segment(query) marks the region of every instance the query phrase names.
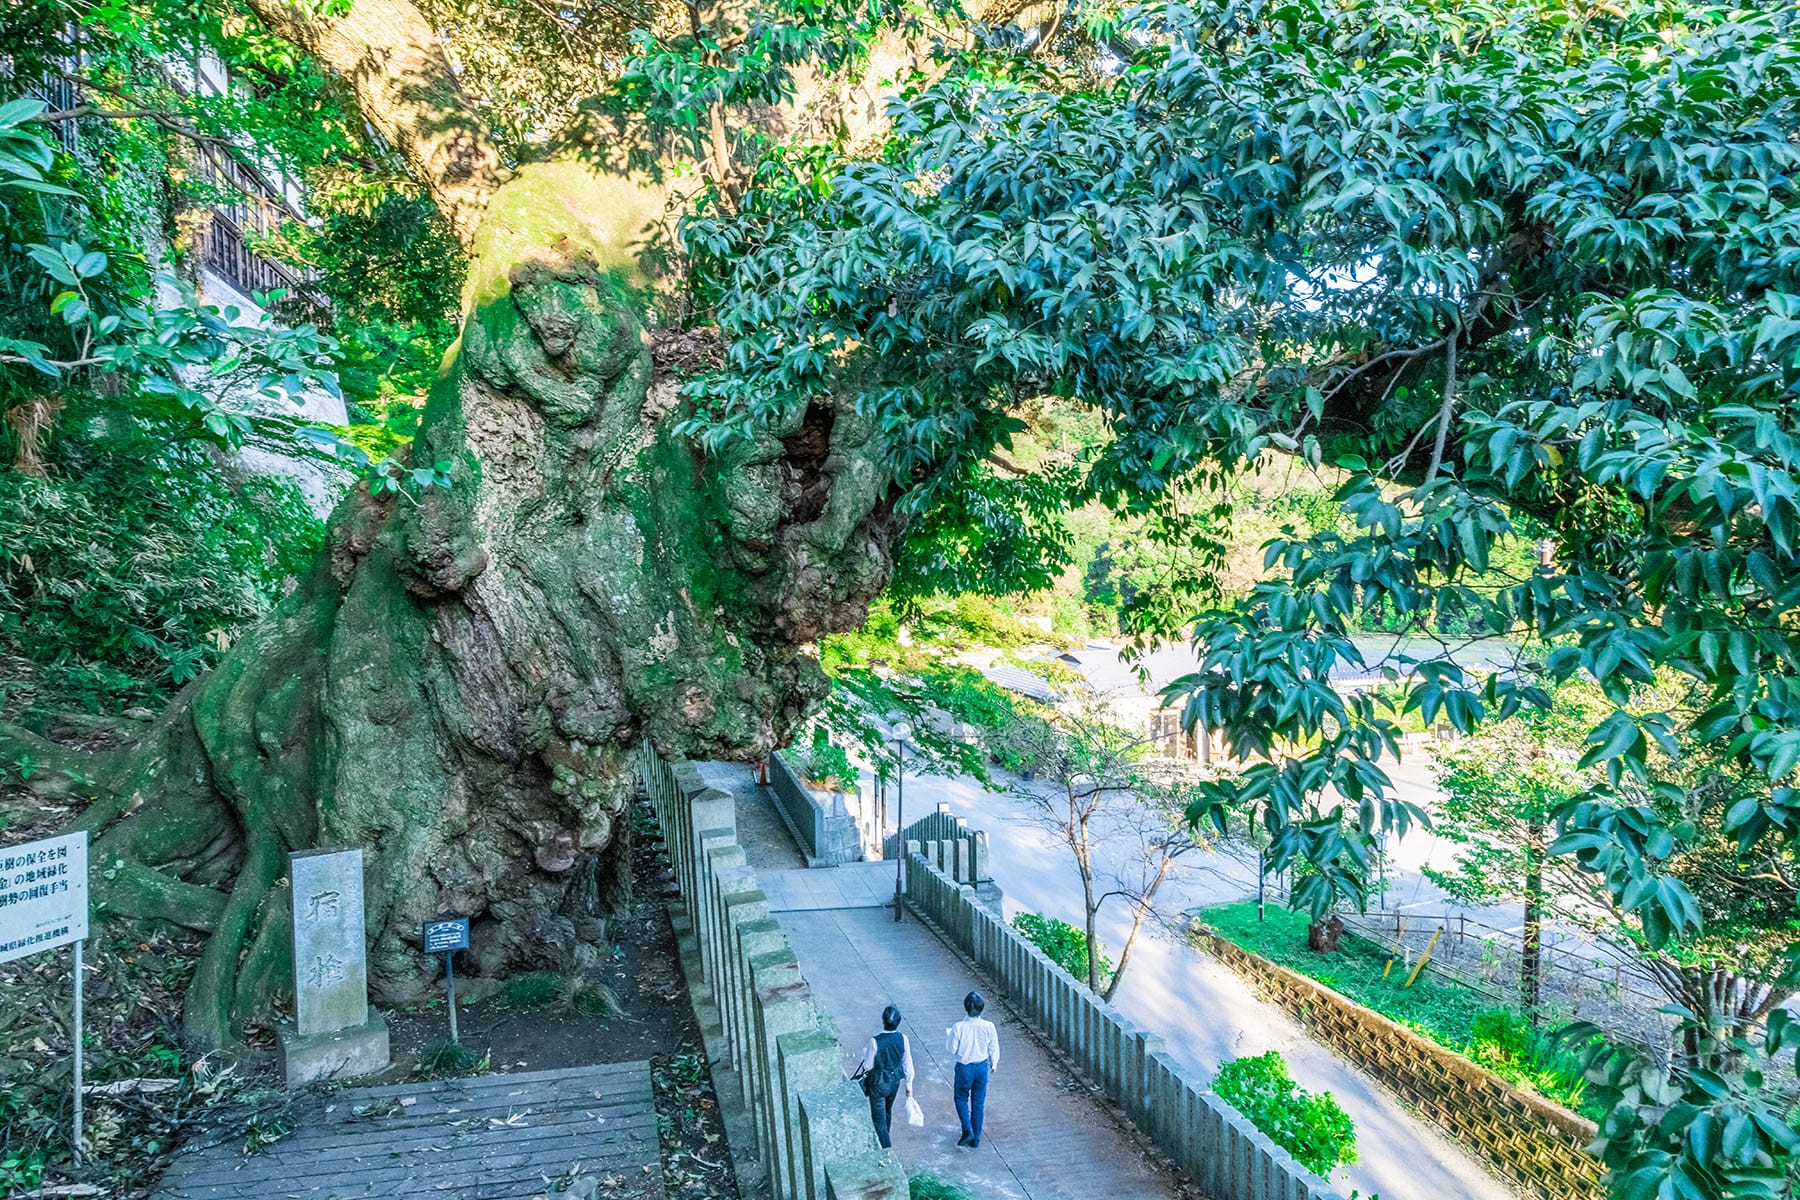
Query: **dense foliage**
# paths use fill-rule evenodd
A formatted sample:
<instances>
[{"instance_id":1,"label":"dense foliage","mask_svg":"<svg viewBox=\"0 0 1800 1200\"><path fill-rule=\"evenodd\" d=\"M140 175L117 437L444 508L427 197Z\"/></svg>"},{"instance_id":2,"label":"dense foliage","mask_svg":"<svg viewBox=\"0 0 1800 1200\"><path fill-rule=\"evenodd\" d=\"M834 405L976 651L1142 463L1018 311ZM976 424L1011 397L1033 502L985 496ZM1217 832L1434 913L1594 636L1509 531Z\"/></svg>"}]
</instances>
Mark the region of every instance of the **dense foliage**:
<instances>
[{"instance_id":1,"label":"dense foliage","mask_svg":"<svg viewBox=\"0 0 1800 1200\"><path fill-rule=\"evenodd\" d=\"M392 458L417 426L417 405L455 331L463 261L434 208L365 176L372 159L355 154L361 128L343 92L287 47L222 11L154 6L90 13L78 32L15 6L2 17L13 87L71 83L76 109L52 115L35 95L0 104L0 454L15 468L0 473L7 677L33 701L115 708L162 697L201 671L309 565L320 541L320 525L285 481L250 477L225 452L247 443L293 460L341 449L359 461L384 464L377 481L415 486L438 482L434 473L404 474ZM312 182L317 224L292 221L253 248L311 277L311 292L262 295L263 313L197 300L190 222L210 205L257 205L204 164L222 154L271 179L284 171ZM342 376L353 427L298 440L289 404L309 389L335 390ZM221 95L182 83L195 44L206 45L235 84ZM69 56L71 36L82 44L79 67Z\"/></svg>"},{"instance_id":2,"label":"dense foliage","mask_svg":"<svg viewBox=\"0 0 1800 1200\"><path fill-rule=\"evenodd\" d=\"M1012 917L1012 927L1047 956L1051 961L1078 980L1087 980L1089 971L1089 939L1082 929L1060 919L1030 912L1019 912ZM1098 957L1098 971L1104 987L1113 976L1113 965L1101 947Z\"/></svg>"},{"instance_id":3,"label":"dense foliage","mask_svg":"<svg viewBox=\"0 0 1800 1200\"><path fill-rule=\"evenodd\" d=\"M1652 947L1697 937L1705 913L1670 861L1720 831L1745 854L1800 834L1800 647L1793 642L1800 457L1791 423L1800 382L1799 47L1792 6L1700 7L1641 2L1578 12L1548 0L1485 8L1380 0L1372 3L1166 6L1099 31L1128 69L1079 86L1008 68L947 70L901 105L882 160L841 163L781 210L692 222L689 241L719 276L730 366L694 387L721 439L828 392L851 394L893 439L896 469L922 481L916 504L1008 432L1007 411L1023 396L1052 392L1098 407L1115 435L1087 478L1094 492L1145 511L1169 488L1216 489L1268 445L1338 459L1351 475L1336 495L1353 528L1277 540L1268 557L1285 570L1195 626L1203 670L1174 689L1189 722L1223 730L1239 753L1264 757L1194 806L1193 817L1222 824L1245 809L1269 831L1273 864L1309 860L1296 899L1317 911L1360 894L1375 831L1402 832L1422 815L1395 797L1382 763L1395 754L1396 716L1373 694L1342 696L1328 682L1333 665L1361 662L1350 632L1373 611L1389 626L1518 636L1552 682L1590 678L1610 704L1583 744L1605 777L1558 810L1552 850L1596 874ZM1605 1158L1623 1195L1759 1196L1786 1190L1800 1142L1753 1072L1730 1080L1642 1071L1626 1053L1594 1064L1597 1089L1617 1104L1604 1127ZM1467 730L1549 701L1530 676L1466 672L1445 653L1411 670L1399 706ZM1682 820L1690 781L1658 776L1686 744L1718 747L1718 825ZM1473 585L1506 545L1551 533L1550 558L1498 587ZM1633 706L1662 670L1691 681L1682 705ZM1700 1039L1731 1036L1710 1012L1694 1014Z\"/></svg>"},{"instance_id":4,"label":"dense foliage","mask_svg":"<svg viewBox=\"0 0 1800 1200\"><path fill-rule=\"evenodd\" d=\"M1211 1089L1310 1171L1326 1178L1337 1166L1357 1161L1354 1124L1329 1093L1310 1093L1293 1082L1281 1053L1272 1050L1258 1056L1234 1059L1224 1063L1214 1077Z\"/></svg>"},{"instance_id":5,"label":"dense foliage","mask_svg":"<svg viewBox=\"0 0 1800 1200\"><path fill-rule=\"evenodd\" d=\"M95 408L92 401L65 414L66 431L54 441L45 478L0 470L0 651L35 665L46 695L9 696L9 709L22 701L63 699L111 708L162 698L212 664L227 645L308 570L322 542L323 527L292 484L280 479L247 477L220 470L204 446L169 438L152 424Z\"/></svg>"}]
</instances>

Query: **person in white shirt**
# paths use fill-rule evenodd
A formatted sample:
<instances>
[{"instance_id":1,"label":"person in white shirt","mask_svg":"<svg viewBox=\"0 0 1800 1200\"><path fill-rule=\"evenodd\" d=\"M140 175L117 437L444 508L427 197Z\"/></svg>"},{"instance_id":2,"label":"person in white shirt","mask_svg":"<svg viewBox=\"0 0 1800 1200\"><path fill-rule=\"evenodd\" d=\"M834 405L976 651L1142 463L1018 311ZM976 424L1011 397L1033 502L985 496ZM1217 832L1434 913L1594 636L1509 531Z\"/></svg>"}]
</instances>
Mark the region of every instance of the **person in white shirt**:
<instances>
[{"instance_id":1,"label":"person in white shirt","mask_svg":"<svg viewBox=\"0 0 1800 1200\"><path fill-rule=\"evenodd\" d=\"M954 1059L954 1102L962 1127L962 1136L957 1145L978 1148L981 1141L986 1095L989 1078L999 1065L999 1048L997 1031L993 1023L981 1017L986 1004L978 992L970 992L964 999L965 1018L947 1029L948 1049Z\"/></svg>"},{"instance_id":2,"label":"person in white shirt","mask_svg":"<svg viewBox=\"0 0 1800 1200\"><path fill-rule=\"evenodd\" d=\"M888 1005L882 1013L883 1031L873 1036L868 1043L856 1072L870 1103L872 1121L881 1146L890 1149L891 1116L895 1100L902 1085L909 1100L913 1095L914 1066L909 1041L903 1033L897 1032L903 1016L894 1005Z\"/></svg>"}]
</instances>

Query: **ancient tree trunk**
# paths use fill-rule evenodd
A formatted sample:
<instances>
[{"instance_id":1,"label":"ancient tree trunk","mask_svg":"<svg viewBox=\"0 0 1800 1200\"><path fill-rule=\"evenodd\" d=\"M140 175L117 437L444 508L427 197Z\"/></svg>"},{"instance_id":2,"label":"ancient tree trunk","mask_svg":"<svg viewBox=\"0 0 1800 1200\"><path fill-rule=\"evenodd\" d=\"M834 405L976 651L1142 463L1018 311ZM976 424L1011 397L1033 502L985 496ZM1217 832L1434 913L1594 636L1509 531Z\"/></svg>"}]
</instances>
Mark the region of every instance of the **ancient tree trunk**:
<instances>
[{"instance_id":1,"label":"ancient tree trunk","mask_svg":"<svg viewBox=\"0 0 1800 1200\"><path fill-rule=\"evenodd\" d=\"M633 749L646 736L668 755L758 756L782 741L825 685L805 647L825 631L853 627L888 578L889 486L866 423L829 405L794 414L790 426L711 461L671 430L683 413L676 380L705 340L650 337L627 248L650 205L630 185L570 164L533 166L498 190L477 231L466 328L429 400L414 460L449 463L454 486L409 498L350 496L332 523L326 552L302 587L174 705L92 815L99 867L120 864L96 886L102 909L179 920L213 933L188 999L187 1032L198 1044L225 1044L273 992L291 987L284 878L288 851L358 845L367 853L371 975L377 1000L406 1000L433 974L415 944L421 920L447 910L475 917L473 967L491 973L522 963L581 961L622 858Z\"/></svg>"},{"instance_id":2,"label":"ancient tree trunk","mask_svg":"<svg viewBox=\"0 0 1800 1200\"><path fill-rule=\"evenodd\" d=\"M291 983L287 854L326 846L364 849L372 989L379 1002L409 999L433 977L416 943L422 919L448 911L473 916L471 968L488 974L531 962L579 966L604 933L600 919L624 866L633 751L647 737L667 756L759 757L783 742L826 686L806 648L823 633L856 627L889 576L896 496L870 426L845 406L822 403L713 459L673 431L685 414L678 381L718 357L713 339L650 330L653 303L637 257L667 210L667 195L633 171L660 149L618 122L585 125L572 156L505 173L431 29L406 0L362 0L329 9L249 0L257 17L353 85L365 117L406 158L471 255L462 332L432 392L411 455L417 464L447 463L454 486L411 497L354 492L333 517L324 554L298 590L177 699L133 752L82 764L102 795L81 822L96 836L93 885L101 911L176 922L212 934L186 1000L186 1033L197 1045L225 1045ZM793 111L823 120L813 99ZM874 102L852 88L851 107Z\"/></svg>"}]
</instances>

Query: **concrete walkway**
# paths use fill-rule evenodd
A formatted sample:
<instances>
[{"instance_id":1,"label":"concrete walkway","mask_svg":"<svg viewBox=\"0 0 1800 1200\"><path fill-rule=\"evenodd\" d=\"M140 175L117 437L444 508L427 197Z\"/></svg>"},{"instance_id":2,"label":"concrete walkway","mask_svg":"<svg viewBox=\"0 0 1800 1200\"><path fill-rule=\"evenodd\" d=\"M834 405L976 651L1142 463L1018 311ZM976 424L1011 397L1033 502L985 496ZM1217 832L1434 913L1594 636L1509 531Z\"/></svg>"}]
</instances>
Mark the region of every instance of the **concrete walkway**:
<instances>
[{"instance_id":1,"label":"concrete walkway","mask_svg":"<svg viewBox=\"0 0 1800 1200\"><path fill-rule=\"evenodd\" d=\"M1171 1198L1181 1194L1172 1174L1148 1161L1105 1109L1045 1050L948 947L913 917L896 924L888 907L790 911L777 914L819 1004L837 1021L847 1073L879 1023L880 1010L890 1002L900 1007L915 1060L915 1095L926 1117L921 1129L898 1123L893 1138L897 1154L910 1173L927 1172L963 1186L984 1200L1097 1200L1102 1197ZM982 1146L973 1150L956 1148L960 1127L953 1103L953 1062L946 1050L945 1030L961 1013L961 998L972 989L991 995L987 1014L1000 1028L1001 1064L990 1086Z\"/></svg>"},{"instance_id":2,"label":"concrete walkway","mask_svg":"<svg viewBox=\"0 0 1800 1200\"><path fill-rule=\"evenodd\" d=\"M915 918L896 924L891 910L894 864L877 862L810 871L799 865L778 814L744 767L703 763L703 777L736 796L739 842L785 932L818 1004L836 1022L847 1075L853 1068L887 1003L899 1006L915 1060L915 1096L926 1115L923 1127L907 1126L897 1105L893 1138L896 1154L910 1174L927 1173L968 1188L983 1200L1174 1200L1186 1192L1174 1173L1145 1155L1116 1117L1048 1052L954 951ZM1001 1030L1001 1066L991 1084L982 1147L960 1150L945 1029L961 1014L962 997L978 989L991 1000L986 1013Z\"/></svg>"},{"instance_id":3,"label":"concrete walkway","mask_svg":"<svg viewBox=\"0 0 1800 1200\"><path fill-rule=\"evenodd\" d=\"M1331 1092L1355 1123L1360 1160L1333 1173L1331 1183L1347 1197L1353 1189L1386 1200L1514 1200L1515 1193L1470 1152L1435 1126L1413 1115L1392 1093L1309 1035L1280 1009L1260 999L1241 978L1186 942L1148 930L1140 938L1114 1005L1132 1023L1162 1035L1175 1059L1209 1077L1225 1060L1279 1050L1302 1087ZM972 780L928 777L908 778L907 795L929 805L947 803L974 828L988 831L992 867L1009 919L1021 911L1040 912L1078 924L1082 921L1081 888L1070 854L1033 820L1021 797L988 792ZM1220 857L1185 872L1158 899L1165 915L1254 892L1254 871ZM1122 903L1101 912L1101 940L1115 949L1124 942L1129 913Z\"/></svg>"}]
</instances>

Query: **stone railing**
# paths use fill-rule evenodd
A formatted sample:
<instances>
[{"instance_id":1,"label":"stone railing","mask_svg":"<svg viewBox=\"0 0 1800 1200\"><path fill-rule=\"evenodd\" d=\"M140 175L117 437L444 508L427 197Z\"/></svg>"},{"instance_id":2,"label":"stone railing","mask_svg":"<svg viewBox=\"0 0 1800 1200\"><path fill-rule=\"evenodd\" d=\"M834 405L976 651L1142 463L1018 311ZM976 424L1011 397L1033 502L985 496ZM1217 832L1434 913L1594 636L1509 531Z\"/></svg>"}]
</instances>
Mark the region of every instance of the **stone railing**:
<instances>
[{"instance_id":1,"label":"stone railing","mask_svg":"<svg viewBox=\"0 0 1800 1200\"><path fill-rule=\"evenodd\" d=\"M890 1200L907 1195L907 1176L889 1152L879 1149L869 1121L867 1102L845 1076L834 1027L814 1002L792 949L774 918L737 841L732 796L705 784L692 764L663 762L647 744L640 750L640 775L665 838L706 994L717 1008L722 1038L740 1084L741 1100L752 1121L759 1156L767 1169L772 1200Z\"/></svg>"},{"instance_id":2,"label":"stone railing","mask_svg":"<svg viewBox=\"0 0 1800 1200\"><path fill-rule=\"evenodd\" d=\"M1337 1194L1167 1056L1161 1038L1137 1029L1005 923L997 908L981 902L974 887L961 885L909 844L907 899L910 907L933 924L1002 990L1015 1008L1142 1131L1206 1195L1217 1200L1340 1200Z\"/></svg>"},{"instance_id":3,"label":"stone railing","mask_svg":"<svg viewBox=\"0 0 1800 1200\"><path fill-rule=\"evenodd\" d=\"M816 789L807 784L799 771L778 751L769 758L770 785L786 821L811 867L839 865L864 858L864 836L859 817L865 807L858 796Z\"/></svg>"},{"instance_id":4,"label":"stone railing","mask_svg":"<svg viewBox=\"0 0 1800 1200\"><path fill-rule=\"evenodd\" d=\"M987 836L985 831L969 829L966 819L954 816L948 804L939 804L935 811L905 827L898 836L890 834L883 843L883 857L891 858L897 855L901 837L910 846L915 845L943 873L957 883L980 885L992 883Z\"/></svg>"},{"instance_id":5,"label":"stone railing","mask_svg":"<svg viewBox=\"0 0 1800 1200\"><path fill-rule=\"evenodd\" d=\"M1487 1158L1500 1173L1528 1194L1551 1200L1594 1200L1603 1195L1601 1163L1585 1150L1596 1135L1595 1124L1543 1098L1516 1088L1477 1064L1393 1022L1316 981L1276 964L1215 935L1206 935L1212 954L1301 1022L1316 1039L1339 1052L1413 1104L1417 1110Z\"/></svg>"}]
</instances>

